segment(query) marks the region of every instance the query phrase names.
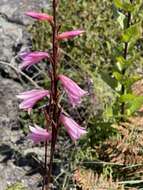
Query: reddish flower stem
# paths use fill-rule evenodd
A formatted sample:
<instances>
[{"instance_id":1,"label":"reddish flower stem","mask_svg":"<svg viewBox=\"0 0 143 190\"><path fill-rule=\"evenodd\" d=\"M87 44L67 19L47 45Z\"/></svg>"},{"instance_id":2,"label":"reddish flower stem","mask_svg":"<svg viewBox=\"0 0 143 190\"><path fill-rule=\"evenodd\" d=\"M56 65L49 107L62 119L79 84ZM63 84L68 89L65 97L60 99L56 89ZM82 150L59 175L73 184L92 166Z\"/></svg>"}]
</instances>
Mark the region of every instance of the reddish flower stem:
<instances>
[{"instance_id":1,"label":"reddish flower stem","mask_svg":"<svg viewBox=\"0 0 143 190\"><path fill-rule=\"evenodd\" d=\"M57 70L58 48L58 44L56 38L58 31L57 25L56 16L57 0L53 0L52 6L53 8L53 17L52 34L53 32L52 41L52 51L53 49L52 56L52 63L51 61L52 68L51 85L51 101L49 110L53 113L50 113L51 117L50 117L52 128L52 134L51 145L50 158L49 169L47 175L47 183L45 180L45 190L49 190L51 189L49 185L50 185L51 182L52 168L54 154L56 141L57 140L58 122L59 115L58 102L58 97L57 80ZM46 158L47 154L47 152L45 155ZM46 152L46 149L45 150Z\"/></svg>"}]
</instances>

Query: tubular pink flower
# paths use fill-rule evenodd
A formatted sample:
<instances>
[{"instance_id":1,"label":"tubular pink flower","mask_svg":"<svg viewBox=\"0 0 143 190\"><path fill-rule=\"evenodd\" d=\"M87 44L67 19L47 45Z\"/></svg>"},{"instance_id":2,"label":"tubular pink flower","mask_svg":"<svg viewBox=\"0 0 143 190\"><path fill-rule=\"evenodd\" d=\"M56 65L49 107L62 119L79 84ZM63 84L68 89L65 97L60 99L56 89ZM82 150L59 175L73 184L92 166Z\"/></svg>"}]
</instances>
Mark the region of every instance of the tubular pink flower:
<instances>
[{"instance_id":1,"label":"tubular pink flower","mask_svg":"<svg viewBox=\"0 0 143 190\"><path fill-rule=\"evenodd\" d=\"M61 114L60 117L60 122L63 124L72 140L74 141L78 140L81 136L86 134L87 132L84 128L80 127L73 119L69 117L64 115L65 114Z\"/></svg>"},{"instance_id":2,"label":"tubular pink flower","mask_svg":"<svg viewBox=\"0 0 143 190\"><path fill-rule=\"evenodd\" d=\"M81 34L85 32L86 31L80 30L72 30L74 31L70 31L64 32L62 33L57 36L57 40L61 40L70 39Z\"/></svg>"},{"instance_id":3,"label":"tubular pink flower","mask_svg":"<svg viewBox=\"0 0 143 190\"><path fill-rule=\"evenodd\" d=\"M37 125L34 126L36 127L29 126L30 132L28 136L28 138L34 141L34 143L44 142L47 141L51 140L51 133L47 132L47 130L42 128Z\"/></svg>"},{"instance_id":4,"label":"tubular pink flower","mask_svg":"<svg viewBox=\"0 0 143 190\"><path fill-rule=\"evenodd\" d=\"M17 98L18 98L23 100L21 104L19 106L20 109L23 109L27 111L31 111L31 110L38 101L42 99L46 96L50 97L49 96L49 91L47 90L39 90L35 89L33 90L27 91L19 94L18 96L17 94Z\"/></svg>"},{"instance_id":5,"label":"tubular pink flower","mask_svg":"<svg viewBox=\"0 0 143 190\"><path fill-rule=\"evenodd\" d=\"M43 21L47 21L51 23L53 20L53 16L49 15L45 13L41 13L29 11L30 12L26 12L25 15L28 16L32 17L32 18Z\"/></svg>"},{"instance_id":6,"label":"tubular pink flower","mask_svg":"<svg viewBox=\"0 0 143 190\"><path fill-rule=\"evenodd\" d=\"M36 64L42 60L42 59L49 58L49 54L45 52L41 52L35 51L36 52L32 52L26 53L28 52L23 52L19 55L22 60L23 61L19 67L21 69L23 69L27 67L28 68L35 64Z\"/></svg>"},{"instance_id":7,"label":"tubular pink flower","mask_svg":"<svg viewBox=\"0 0 143 190\"><path fill-rule=\"evenodd\" d=\"M69 78L63 75L59 75L59 78L63 86L63 87L67 94L70 102L73 106L74 107L76 106L74 105L80 104L81 100L82 97L88 94L88 92L83 90L73 81Z\"/></svg>"}]
</instances>

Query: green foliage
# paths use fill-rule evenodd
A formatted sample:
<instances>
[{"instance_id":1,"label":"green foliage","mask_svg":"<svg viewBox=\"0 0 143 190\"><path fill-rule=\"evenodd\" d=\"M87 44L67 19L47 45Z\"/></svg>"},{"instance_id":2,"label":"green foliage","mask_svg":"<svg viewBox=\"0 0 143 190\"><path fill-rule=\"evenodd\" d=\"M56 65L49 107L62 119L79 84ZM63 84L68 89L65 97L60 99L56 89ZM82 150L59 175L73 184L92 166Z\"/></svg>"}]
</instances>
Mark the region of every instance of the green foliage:
<instances>
[{"instance_id":1,"label":"green foliage","mask_svg":"<svg viewBox=\"0 0 143 190\"><path fill-rule=\"evenodd\" d=\"M89 124L89 130L88 135L91 146L94 145L98 145L104 141L110 137L108 136L114 136L116 133L116 131L112 126L113 123L108 121L103 121L95 119L92 119Z\"/></svg>"},{"instance_id":2,"label":"green foliage","mask_svg":"<svg viewBox=\"0 0 143 190\"><path fill-rule=\"evenodd\" d=\"M121 71L122 71L132 64L132 61L130 60L124 60L126 59L122 56L118 56L120 57L116 57L117 64L116 62L118 70Z\"/></svg>"},{"instance_id":3,"label":"green foliage","mask_svg":"<svg viewBox=\"0 0 143 190\"><path fill-rule=\"evenodd\" d=\"M123 117L130 116L136 112L141 107L143 103L142 101L142 97L135 96L132 91L132 85L137 81L141 79L141 76L136 72L135 67L136 63L140 56L138 56L139 54L137 51L136 45L138 41L141 37L142 35L142 31L141 20L135 21L133 16L133 12L141 6L141 1L114 0L114 4L116 7L113 14L117 16L115 17L117 21L120 25L120 30L121 30L118 41L119 45L117 43L117 50L115 54L114 53L116 65L112 67L112 74L111 75L115 80L117 84L114 89L118 94L117 96L117 100L113 106L113 110L116 110L116 112L113 111L113 113L121 116L121 121ZM119 49L120 47L120 51L118 51Z\"/></svg>"},{"instance_id":4,"label":"green foliage","mask_svg":"<svg viewBox=\"0 0 143 190\"><path fill-rule=\"evenodd\" d=\"M118 11L116 11L117 21L120 25L121 29L124 29L124 24L125 18L126 18L124 14Z\"/></svg>"},{"instance_id":5,"label":"green foliage","mask_svg":"<svg viewBox=\"0 0 143 190\"><path fill-rule=\"evenodd\" d=\"M16 183L8 187L6 190L26 190L26 188L19 182Z\"/></svg>"},{"instance_id":6,"label":"green foliage","mask_svg":"<svg viewBox=\"0 0 143 190\"><path fill-rule=\"evenodd\" d=\"M135 2L131 3L130 0L113 0L114 3L116 7L123 10L127 12L131 12L135 11L137 5L138 6L139 5L141 1L139 0L138 0L134 3Z\"/></svg>"},{"instance_id":7,"label":"green foliage","mask_svg":"<svg viewBox=\"0 0 143 190\"><path fill-rule=\"evenodd\" d=\"M118 82L119 80L122 84L123 80L123 75L117 71L115 71L114 70L113 75Z\"/></svg>"},{"instance_id":8,"label":"green foliage","mask_svg":"<svg viewBox=\"0 0 143 190\"><path fill-rule=\"evenodd\" d=\"M138 24L135 24L125 30L122 35L122 41L125 42L130 42L138 40L141 36L142 34L142 30L141 23L136 23Z\"/></svg>"},{"instance_id":9,"label":"green foliage","mask_svg":"<svg viewBox=\"0 0 143 190\"><path fill-rule=\"evenodd\" d=\"M139 109L143 104L143 96L137 96L139 97L135 97L130 103L129 101L129 108L127 110L127 114L130 116L131 115L135 112L139 110Z\"/></svg>"},{"instance_id":10,"label":"green foliage","mask_svg":"<svg viewBox=\"0 0 143 190\"><path fill-rule=\"evenodd\" d=\"M137 96L133 94L125 94L121 96L120 97L120 101L125 103L128 104L127 109L126 107L127 111L127 115L129 116L131 115L138 110L139 110L139 109L143 104L143 96Z\"/></svg>"}]
</instances>

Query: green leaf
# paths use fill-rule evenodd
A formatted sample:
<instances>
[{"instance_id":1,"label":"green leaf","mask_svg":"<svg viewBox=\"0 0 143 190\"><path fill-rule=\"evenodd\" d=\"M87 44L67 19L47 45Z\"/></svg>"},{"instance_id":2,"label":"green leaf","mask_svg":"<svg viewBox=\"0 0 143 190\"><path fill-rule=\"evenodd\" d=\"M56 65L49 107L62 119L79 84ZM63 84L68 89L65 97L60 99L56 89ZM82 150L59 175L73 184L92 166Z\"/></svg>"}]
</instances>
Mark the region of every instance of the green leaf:
<instances>
[{"instance_id":1,"label":"green leaf","mask_svg":"<svg viewBox=\"0 0 143 190\"><path fill-rule=\"evenodd\" d=\"M131 77L128 77L124 84L125 84L127 88L134 84L136 82L142 79L143 77L138 75L135 75Z\"/></svg>"},{"instance_id":2,"label":"green leaf","mask_svg":"<svg viewBox=\"0 0 143 190\"><path fill-rule=\"evenodd\" d=\"M125 2L122 0L113 0L114 4L117 8L122 9L125 11L130 12L134 11L135 7L135 5L127 2Z\"/></svg>"},{"instance_id":3,"label":"green leaf","mask_svg":"<svg viewBox=\"0 0 143 190\"><path fill-rule=\"evenodd\" d=\"M113 7L113 14L119 24L122 30L123 28L124 30L124 23L126 16L121 12L117 9Z\"/></svg>"},{"instance_id":4,"label":"green leaf","mask_svg":"<svg viewBox=\"0 0 143 190\"><path fill-rule=\"evenodd\" d=\"M131 94L123 94L125 95L121 95L119 99L121 103L122 102L123 104L123 102L126 103L132 102L136 97L135 95Z\"/></svg>"},{"instance_id":5,"label":"green leaf","mask_svg":"<svg viewBox=\"0 0 143 190\"><path fill-rule=\"evenodd\" d=\"M117 81L107 73L103 72L100 73L102 79L113 89L115 89L117 85Z\"/></svg>"},{"instance_id":6,"label":"green leaf","mask_svg":"<svg viewBox=\"0 0 143 190\"><path fill-rule=\"evenodd\" d=\"M122 81L123 77L124 76L120 73L116 71L112 73L114 74L113 75L117 81Z\"/></svg>"},{"instance_id":7,"label":"green leaf","mask_svg":"<svg viewBox=\"0 0 143 190\"><path fill-rule=\"evenodd\" d=\"M133 114L135 112L139 110L139 109L143 104L143 96L139 96L135 97L132 101L131 103L130 101L130 106L127 111L127 115L129 116Z\"/></svg>"},{"instance_id":8,"label":"green leaf","mask_svg":"<svg viewBox=\"0 0 143 190\"><path fill-rule=\"evenodd\" d=\"M143 96L137 96L133 94L127 93L129 94L125 94L121 96L120 96L119 100L121 101L119 102L126 103L128 105L127 114L129 116L133 114L135 112L139 110L139 109L143 104Z\"/></svg>"},{"instance_id":9,"label":"green leaf","mask_svg":"<svg viewBox=\"0 0 143 190\"><path fill-rule=\"evenodd\" d=\"M124 23L125 15L120 12L118 12L118 14L117 21L122 29L124 29Z\"/></svg>"},{"instance_id":10,"label":"green leaf","mask_svg":"<svg viewBox=\"0 0 143 190\"><path fill-rule=\"evenodd\" d=\"M115 0L113 1L115 6L118 8L122 8L123 3L119 0Z\"/></svg>"},{"instance_id":11,"label":"green leaf","mask_svg":"<svg viewBox=\"0 0 143 190\"><path fill-rule=\"evenodd\" d=\"M123 42L126 42L135 41L139 39L141 37L142 33L141 23L137 23L137 24L131 26L123 32L122 36L121 37Z\"/></svg>"},{"instance_id":12,"label":"green leaf","mask_svg":"<svg viewBox=\"0 0 143 190\"><path fill-rule=\"evenodd\" d=\"M104 113L106 118L112 118L113 116L113 105L111 105L106 108Z\"/></svg>"},{"instance_id":13,"label":"green leaf","mask_svg":"<svg viewBox=\"0 0 143 190\"><path fill-rule=\"evenodd\" d=\"M117 62L116 65L117 63L117 69L118 67L119 71L121 71L126 68L130 65L131 65L132 61L131 60L127 60L122 56L120 56L116 58Z\"/></svg>"}]
</instances>

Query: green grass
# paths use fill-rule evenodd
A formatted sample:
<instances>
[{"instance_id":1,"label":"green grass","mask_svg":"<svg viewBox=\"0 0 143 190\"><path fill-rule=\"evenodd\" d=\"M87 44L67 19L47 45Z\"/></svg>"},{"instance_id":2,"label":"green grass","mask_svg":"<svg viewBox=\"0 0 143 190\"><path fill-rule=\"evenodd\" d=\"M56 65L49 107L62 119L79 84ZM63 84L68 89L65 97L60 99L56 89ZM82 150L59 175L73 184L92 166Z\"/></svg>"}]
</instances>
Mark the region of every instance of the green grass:
<instances>
[{"instance_id":1,"label":"green grass","mask_svg":"<svg viewBox=\"0 0 143 190\"><path fill-rule=\"evenodd\" d=\"M26 190L26 189L23 185L22 183L18 182L8 187L6 190Z\"/></svg>"}]
</instances>

